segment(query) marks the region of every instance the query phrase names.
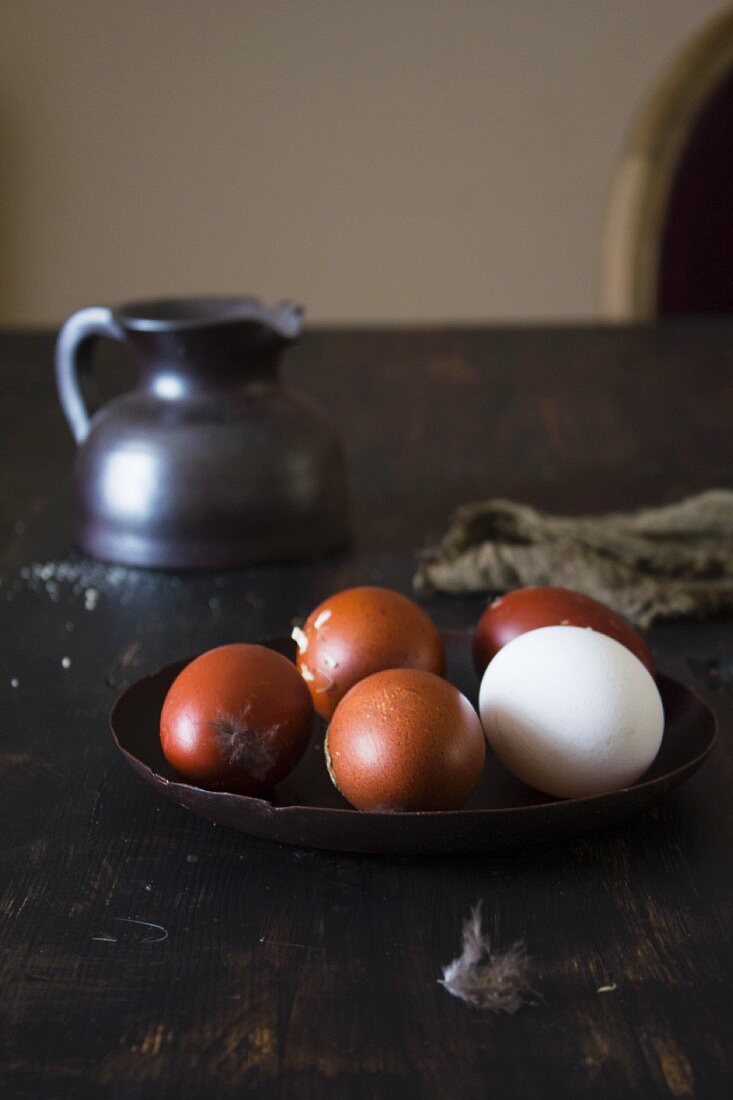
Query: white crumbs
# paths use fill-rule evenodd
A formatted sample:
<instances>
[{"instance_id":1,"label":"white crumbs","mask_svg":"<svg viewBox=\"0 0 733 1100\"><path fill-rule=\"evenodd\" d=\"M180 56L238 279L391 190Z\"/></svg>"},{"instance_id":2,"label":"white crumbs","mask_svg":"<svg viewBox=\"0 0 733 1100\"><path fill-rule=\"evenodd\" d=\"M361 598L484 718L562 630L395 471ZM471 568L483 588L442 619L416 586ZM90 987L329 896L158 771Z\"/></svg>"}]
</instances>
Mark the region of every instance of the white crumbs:
<instances>
[{"instance_id":1,"label":"white crumbs","mask_svg":"<svg viewBox=\"0 0 733 1100\"><path fill-rule=\"evenodd\" d=\"M21 591L25 590L44 595L54 603L73 597L77 598L86 611L93 612L101 599L111 598L124 605L129 604L135 597L160 590L161 581L158 575L144 570L87 559L69 559L35 562L22 566L16 575L5 588L5 599L12 602ZM182 583L176 578L169 578L165 583L174 588Z\"/></svg>"},{"instance_id":2,"label":"white crumbs","mask_svg":"<svg viewBox=\"0 0 733 1100\"><path fill-rule=\"evenodd\" d=\"M97 589L90 587L85 589L84 594L84 603L86 611L93 611L96 607L99 597L99 593Z\"/></svg>"}]
</instances>

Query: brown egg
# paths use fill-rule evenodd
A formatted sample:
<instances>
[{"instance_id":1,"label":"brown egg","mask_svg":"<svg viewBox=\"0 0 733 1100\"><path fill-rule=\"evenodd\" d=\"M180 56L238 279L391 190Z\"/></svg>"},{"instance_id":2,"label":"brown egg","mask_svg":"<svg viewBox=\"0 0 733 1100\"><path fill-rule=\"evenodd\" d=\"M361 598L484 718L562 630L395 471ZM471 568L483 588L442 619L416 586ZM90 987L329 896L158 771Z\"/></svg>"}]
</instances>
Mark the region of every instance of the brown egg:
<instances>
[{"instance_id":1,"label":"brown egg","mask_svg":"<svg viewBox=\"0 0 733 1100\"><path fill-rule=\"evenodd\" d=\"M427 811L459 809L466 803L481 778L485 759L485 740L480 720L472 705L452 684L429 672L407 669L394 669L376 673L354 686L338 705L327 732L325 750L329 773L336 787L355 808L368 811Z\"/></svg>"},{"instance_id":2,"label":"brown egg","mask_svg":"<svg viewBox=\"0 0 733 1100\"><path fill-rule=\"evenodd\" d=\"M316 710L324 718L329 719L340 700L353 685L373 673L390 668L415 668L442 675L444 668L444 652L439 632L425 612L410 599L392 590L375 587L355 587L333 595L321 603L310 615L302 628L292 631L298 647L297 665L310 690Z\"/></svg>"},{"instance_id":3,"label":"brown egg","mask_svg":"<svg viewBox=\"0 0 733 1100\"><path fill-rule=\"evenodd\" d=\"M527 587L509 592L495 600L484 612L477 625L474 637L474 659L477 673L481 676L496 653L518 635L546 626L567 625L590 628L613 638L637 656L653 677L655 673L654 660L646 643L624 618L600 602L578 592L558 587Z\"/></svg>"},{"instance_id":4,"label":"brown egg","mask_svg":"<svg viewBox=\"0 0 733 1100\"><path fill-rule=\"evenodd\" d=\"M160 731L162 750L169 764L185 778L205 787L252 795L261 794L286 776L300 759L309 741L313 718L311 697L295 666L286 657L261 645L233 644L210 650L189 663L173 682L162 707Z\"/></svg>"}]
</instances>

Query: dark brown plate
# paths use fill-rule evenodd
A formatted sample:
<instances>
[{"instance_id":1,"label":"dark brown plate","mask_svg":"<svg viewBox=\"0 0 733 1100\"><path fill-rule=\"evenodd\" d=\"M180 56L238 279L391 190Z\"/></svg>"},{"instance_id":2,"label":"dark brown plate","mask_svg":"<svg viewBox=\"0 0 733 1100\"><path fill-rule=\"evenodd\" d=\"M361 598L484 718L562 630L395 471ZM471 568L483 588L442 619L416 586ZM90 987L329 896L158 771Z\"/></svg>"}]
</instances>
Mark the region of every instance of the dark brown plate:
<instances>
[{"instance_id":1,"label":"dark brown plate","mask_svg":"<svg viewBox=\"0 0 733 1100\"><path fill-rule=\"evenodd\" d=\"M492 850L582 835L597 828L610 826L648 807L665 793L690 778L709 753L716 737L716 719L710 707L692 690L665 675L658 678L666 716L664 739L659 756L641 781L627 788L606 795L556 801L519 783L489 752L483 778L469 805L461 811L410 813L361 813L350 808L332 786L326 772L322 746L325 724L318 721L312 742L296 769L266 800L201 789L181 780L165 762L159 742L159 718L163 700L175 676L189 662L181 660L130 686L117 700L110 718L116 743L132 767L163 795L206 818L244 832L292 844L345 851L381 853L435 853ZM471 636L466 632L444 633L449 677L475 704L478 686L471 659ZM293 659L293 642L271 638L263 642Z\"/></svg>"}]
</instances>

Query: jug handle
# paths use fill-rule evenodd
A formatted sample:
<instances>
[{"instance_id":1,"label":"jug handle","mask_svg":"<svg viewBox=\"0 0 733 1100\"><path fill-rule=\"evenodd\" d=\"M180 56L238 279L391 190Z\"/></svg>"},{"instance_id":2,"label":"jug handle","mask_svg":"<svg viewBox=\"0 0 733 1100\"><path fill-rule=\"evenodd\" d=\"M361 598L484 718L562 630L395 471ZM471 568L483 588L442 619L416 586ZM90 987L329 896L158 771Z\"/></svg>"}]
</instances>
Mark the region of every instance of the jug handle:
<instances>
[{"instance_id":1,"label":"jug handle","mask_svg":"<svg viewBox=\"0 0 733 1100\"><path fill-rule=\"evenodd\" d=\"M89 434L90 418L78 382L78 371L91 365L91 358L94 344L99 337L106 337L118 340L123 340L123 331L111 310L105 307L88 307L75 312L62 326L56 343L55 362L57 387L61 405L77 444L82 444Z\"/></svg>"}]
</instances>

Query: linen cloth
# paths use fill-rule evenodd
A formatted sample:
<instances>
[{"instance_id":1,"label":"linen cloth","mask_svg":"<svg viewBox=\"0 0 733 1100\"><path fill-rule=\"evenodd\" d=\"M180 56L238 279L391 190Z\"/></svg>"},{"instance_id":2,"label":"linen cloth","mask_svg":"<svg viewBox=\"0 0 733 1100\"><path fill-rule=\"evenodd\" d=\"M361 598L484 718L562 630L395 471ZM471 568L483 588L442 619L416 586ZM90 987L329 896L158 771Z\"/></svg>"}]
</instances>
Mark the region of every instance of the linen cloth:
<instances>
[{"instance_id":1,"label":"linen cloth","mask_svg":"<svg viewBox=\"0 0 733 1100\"><path fill-rule=\"evenodd\" d=\"M518 587L551 585L571 588L598 599L643 628L660 619L682 616L706 617L733 612L733 491L714 489L675 504L601 516L569 517L546 514L530 506L500 499L464 505L455 512L440 543L422 550L414 580L415 591L423 596L436 592L459 594L495 593Z\"/></svg>"}]
</instances>

